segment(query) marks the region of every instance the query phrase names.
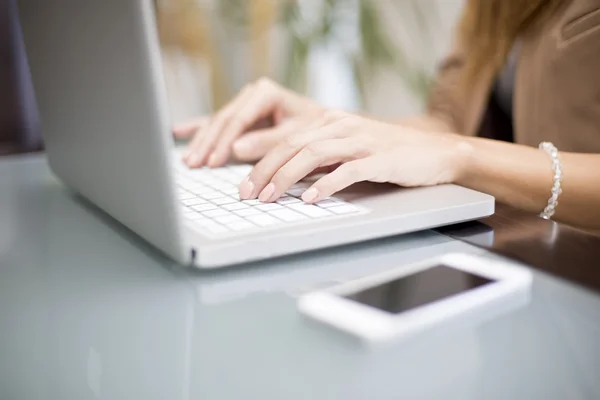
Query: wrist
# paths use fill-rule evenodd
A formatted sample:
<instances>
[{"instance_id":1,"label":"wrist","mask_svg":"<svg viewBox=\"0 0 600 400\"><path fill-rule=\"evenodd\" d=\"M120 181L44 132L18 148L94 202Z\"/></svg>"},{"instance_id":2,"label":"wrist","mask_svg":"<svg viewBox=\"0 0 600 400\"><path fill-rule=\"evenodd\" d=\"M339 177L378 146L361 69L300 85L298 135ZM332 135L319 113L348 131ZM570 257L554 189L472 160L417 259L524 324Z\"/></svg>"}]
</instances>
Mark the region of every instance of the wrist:
<instances>
[{"instance_id":1,"label":"wrist","mask_svg":"<svg viewBox=\"0 0 600 400\"><path fill-rule=\"evenodd\" d=\"M448 146L449 152L449 167L451 182L452 183L460 185L464 185L468 178L469 173L472 169L471 166L475 151L475 146L466 138L462 136L454 134L450 134L451 145Z\"/></svg>"},{"instance_id":2,"label":"wrist","mask_svg":"<svg viewBox=\"0 0 600 400\"><path fill-rule=\"evenodd\" d=\"M398 120L395 121L395 125L396 124L419 130L427 133L434 134L445 135L452 131L451 127L447 122L432 115L424 114Z\"/></svg>"}]
</instances>

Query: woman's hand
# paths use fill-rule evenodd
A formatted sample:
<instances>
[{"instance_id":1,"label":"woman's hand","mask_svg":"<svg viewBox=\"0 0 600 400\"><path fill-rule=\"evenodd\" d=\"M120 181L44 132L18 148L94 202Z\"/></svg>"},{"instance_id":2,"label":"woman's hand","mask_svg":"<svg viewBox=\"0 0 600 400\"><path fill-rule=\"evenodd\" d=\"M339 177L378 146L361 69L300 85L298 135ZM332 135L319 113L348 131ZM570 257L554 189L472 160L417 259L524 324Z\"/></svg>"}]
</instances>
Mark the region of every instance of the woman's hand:
<instances>
[{"instance_id":1,"label":"woman's hand","mask_svg":"<svg viewBox=\"0 0 600 400\"><path fill-rule=\"evenodd\" d=\"M174 134L177 138L193 137L184 156L184 161L191 167L199 167L205 165L216 167L223 165L229 160L232 150L236 158L243 161L255 161L263 157L265 153L279 143L283 138L299 128L303 124L299 121L308 121L312 118L316 118L323 113L324 109L310 100L286 89L267 79L263 78L256 82L248 85L234 99L211 118L203 118L175 127ZM237 139L243 134L248 132L243 138ZM264 122L269 120L270 124Z\"/></svg>"},{"instance_id":2,"label":"woman's hand","mask_svg":"<svg viewBox=\"0 0 600 400\"><path fill-rule=\"evenodd\" d=\"M240 198L245 199L259 198L263 202L275 201L294 184L316 170L326 167L339 166L315 182L302 196L304 202L315 203L357 182L364 181L393 183L402 186L426 186L454 182L463 171L471 147L457 135L424 133L414 129L380 122L339 112L327 112L311 129L292 133L281 143L267 153L240 186Z\"/></svg>"}]
</instances>

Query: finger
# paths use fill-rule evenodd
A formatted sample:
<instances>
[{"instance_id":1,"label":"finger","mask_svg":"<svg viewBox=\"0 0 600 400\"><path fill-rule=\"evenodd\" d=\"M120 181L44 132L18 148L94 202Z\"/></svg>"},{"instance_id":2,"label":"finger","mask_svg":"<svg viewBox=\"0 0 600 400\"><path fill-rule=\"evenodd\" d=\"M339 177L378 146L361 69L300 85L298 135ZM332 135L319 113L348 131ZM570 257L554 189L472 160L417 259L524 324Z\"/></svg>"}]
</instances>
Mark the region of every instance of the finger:
<instances>
[{"instance_id":1,"label":"finger","mask_svg":"<svg viewBox=\"0 0 600 400\"><path fill-rule=\"evenodd\" d=\"M183 123L177 124L173 128L173 134L175 138L182 139L188 138L192 136L196 132L206 126L210 118L204 117L200 117Z\"/></svg>"},{"instance_id":2,"label":"finger","mask_svg":"<svg viewBox=\"0 0 600 400\"><path fill-rule=\"evenodd\" d=\"M221 130L226 120L235 110L241 102L245 101L251 94L253 85L247 85L232 101L218 112L209 122L203 131L198 131L190 143L184 159L189 167L198 167L206 163L209 151L212 147L213 143Z\"/></svg>"},{"instance_id":3,"label":"finger","mask_svg":"<svg viewBox=\"0 0 600 400\"><path fill-rule=\"evenodd\" d=\"M346 122L345 120L347 115L344 113L332 110L327 110L312 118L303 118L301 127L302 127L304 131L311 131L316 130L335 123L340 125Z\"/></svg>"},{"instance_id":4,"label":"finger","mask_svg":"<svg viewBox=\"0 0 600 400\"><path fill-rule=\"evenodd\" d=\"M240 188L240 196L244 199L254 199L261 193L277 171L308 144L318 140L334 139L342 137L347 134L337 122L318 129L311 130L300 134L297 133L286 137L283 143L269 151L262 160L258 162Z\"/></svg>"},{"instance_id":5,"label":"finger","mask_svg":"<svg viewBox=\"0 0 600 400\"><path fill-rule=\"evenodd\" d=\"M239 139L235 141L232 148L236 159L247 162L261 159L270 150L283 141L285 137L302 128L305 124L300 121L290 120L274 128L262 129L247 133Z\"/></svg>"},{"instance_id":6,"label":"finger","mask_svg":"<svg viewBox=\"0 0 600 400\"><path fill-rule=\"evenodd\" d=\"M264 129L245 134L244 136L233 143L232 148L234 157L239 161L250 162L258 160L264 156L268 151L277 145L286 135L277 128L270 128L268 129Z\"/></svg>"},{"instance_id":7,"label":"finger","mask_svg":"<svg viewBox=\"0 0 600 400\"><path fill-rule=\"evenodd\" d=\"M339 114L334 112L330 112L320 118L312 119L302 118L290 119L284 122L276 122L277 127L248 133L234 142L233 147L234 153L237 158L241 160L257 160L265 156L267 152L283 141L286 137L298 132L314 130L323 126L327 123L333 121L332 117ZM278 121L277 116L274 116L275 121ZM275 113L280 112L276 110Z\"/></svg>"},{"instance_id":8,"label":"finger","mask_svg":"<svg viewBox=\"0 0 600 400\"><path fill-rule=\"evenodd\" d=\"M222 133L216 142L215 147L211 155L211 163L222 164L226 162L230 155L232 146L234 142L241 134L245 132L257 121L273 113L277 106L279 99L276 93L268 86L263 85L258 88L236 112L227 123Z\"/></svg>"},{"instance_id":9,"label":"finger","mask_svg":"<svg viewBox=\"0 0 600 400\"><path fill-rule=\"evenodd\" d=\"M184 159L188 166L193 168L201 166L206 163L206 159L217 138L222 131L227 121L234 115L241 104L245 103L252 93L253 85L247 85L235 98L212 118L206 128L201 131L198 131L188 146Z\"/></svg>"},{"instance_id":10,"label":"finger","mask_svg":"<svg viewBox=\"0 0 600 400\"><path fill-rule=\"evenodd\" d=\"M282 123L284 118L285 117L283 108L280 108L276 110L273 116L273 121L275 125L278 125Z\"/></svg>"},{"instance_id":11,"label":"finger","mask_svg":"<svg viewBox=\"0 0 600 400\"><path fill-rule=\"evenodd\" d=\"M373 179L376 173L377 167L377 162L373 157L369 157L348 162L343 164L333 171L315 182L302 196L302 200L308 203L314 203L326 198L346 188L355 183L363 181L368 181Z\"/></svg>"},{"instance_id":12,"label":"finger","mask_svg":"<svg viewBox=\"0 0 600 400\"><path fill-rule=\"evenodd\" d=\"M319 167L323 167L345 162L366 156L363 146L358 141L350 139L331 139L333 140L318 141L310 143L299 152L276 172L270 182L259 195L259 200L266 202L270 202L278 199L294 184L304 178Z\"/></svg>"}]
</instances>

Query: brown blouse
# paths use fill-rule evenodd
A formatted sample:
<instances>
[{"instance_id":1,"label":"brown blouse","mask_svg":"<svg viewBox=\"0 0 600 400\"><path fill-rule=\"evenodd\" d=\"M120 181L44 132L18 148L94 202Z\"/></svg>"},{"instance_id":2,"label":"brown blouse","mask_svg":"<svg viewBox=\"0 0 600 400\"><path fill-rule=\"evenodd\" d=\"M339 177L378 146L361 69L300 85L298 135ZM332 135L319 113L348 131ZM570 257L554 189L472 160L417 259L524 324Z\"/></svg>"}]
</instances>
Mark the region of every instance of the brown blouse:
<instances>
[{"instance_id":1,"label":"brown blouse","mask_svg":"<svg viewBox=\"0 0 600 400\"><path fill-rule=\"evenodd\" d=\"M572 0L557 14L542 25L530 30L520 38L514 90L511 138L517 143L534 146L543 141L551 141L562 151L593 153L600 153L600 0ZM443 63L429 100L429 113L447 121L456 132L471 136L480 135L497 76L489 70L481 74L468 96L461 95L459 88L460 75L464 60L469 51L458 43Z\"/></svg>"}]
</instances>

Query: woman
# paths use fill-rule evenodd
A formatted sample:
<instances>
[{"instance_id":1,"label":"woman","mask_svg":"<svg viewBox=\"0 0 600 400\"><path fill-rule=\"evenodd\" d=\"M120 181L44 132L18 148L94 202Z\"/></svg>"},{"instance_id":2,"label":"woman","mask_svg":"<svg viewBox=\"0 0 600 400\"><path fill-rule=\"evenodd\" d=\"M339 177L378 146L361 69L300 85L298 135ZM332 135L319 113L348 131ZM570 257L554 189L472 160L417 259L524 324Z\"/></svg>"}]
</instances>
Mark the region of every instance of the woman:
<instances>
[{"instance_id":1,"label":"woman","mask_svg":"<svg viewBox=\"0 0 600 400\"><path fill-rule=\"evenodd\" d=\"M194 136L184 157L189 167L218 166L226 162L232 152L237 158L248 161L260 160L240 188L240 196L245 199L275 200L293 184L316 169L327 168L328 173L314 183L302 198L308 202L315 202L359 181L388 182L404 186L417 186L454 183L493 195L501 202L589 230L600 229L600 153L600 130L600 0L468 0L458 32L455 49L442 66L425 115L394 123L323 109L318 105L267 80L250 84L230 103L210 119L200 119L175 128L176 137ZM484 128L506 126L502 138L515 142L489 139L500 135ZM274 126L264 129L253 129L256 123L270 118Z\"/></svg>"}]
</instances>

